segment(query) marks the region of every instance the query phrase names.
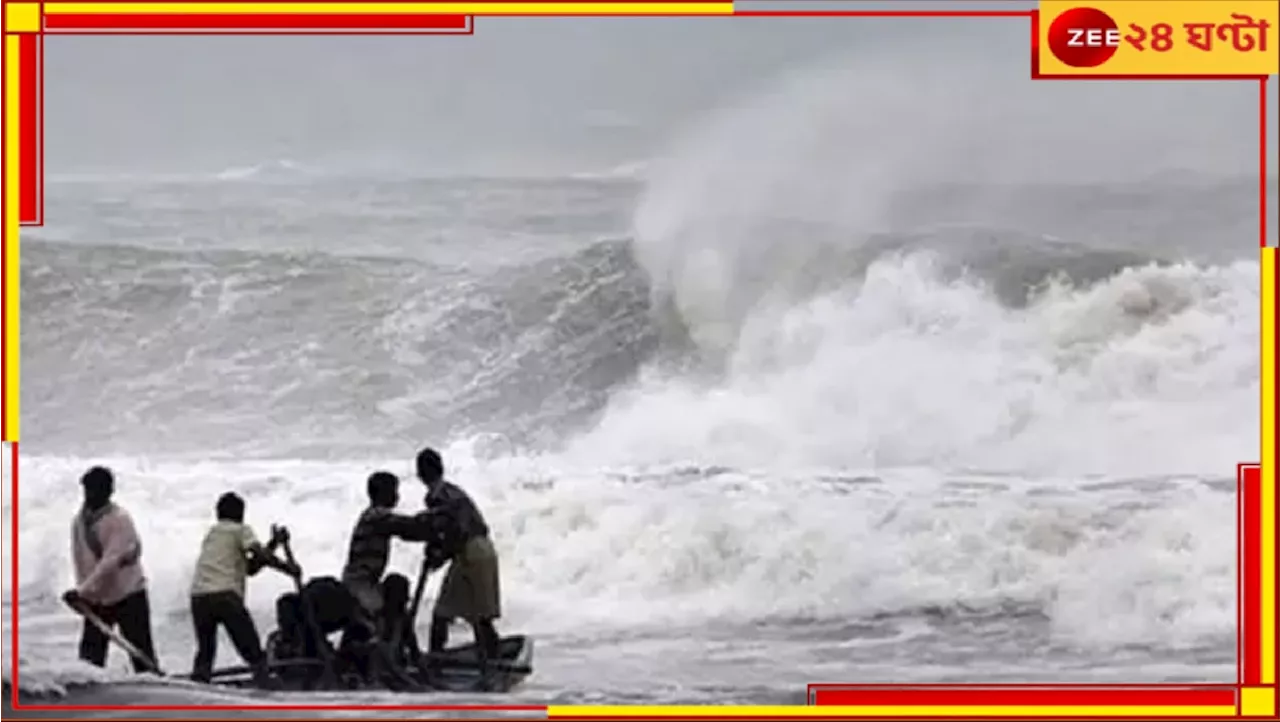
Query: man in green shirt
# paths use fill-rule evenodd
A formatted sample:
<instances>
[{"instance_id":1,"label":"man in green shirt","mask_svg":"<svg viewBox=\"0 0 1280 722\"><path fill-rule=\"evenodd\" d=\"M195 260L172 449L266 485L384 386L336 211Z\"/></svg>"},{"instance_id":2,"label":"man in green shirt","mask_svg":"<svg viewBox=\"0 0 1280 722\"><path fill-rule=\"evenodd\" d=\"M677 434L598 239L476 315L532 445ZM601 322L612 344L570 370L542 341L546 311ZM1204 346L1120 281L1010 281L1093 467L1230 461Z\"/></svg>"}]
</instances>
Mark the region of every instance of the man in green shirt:
<instances>
[{"instance_id":1,"label":"man in green shirt","mask_svg":"<svg viewBox=\"0 0 1280 722\"><path fill-rule=\"evenodd\" d=\"M229 492L219 498L216 505L217 521L204 536L191 587L191 610L197 645L192 675L194 681L209 682L216 653L218 626L225 627L239 655L254 669L255 681L260 685L271 684L259 635L244 602L246 578L257 574L263 567L271 567L293 577L301 573L296 567L276 557L274 550L288 539L284 528L273 527L271 539L265 547L261 545L250 527L244 523L245 501L236 494Z\"/></svg>"}]
</instances>

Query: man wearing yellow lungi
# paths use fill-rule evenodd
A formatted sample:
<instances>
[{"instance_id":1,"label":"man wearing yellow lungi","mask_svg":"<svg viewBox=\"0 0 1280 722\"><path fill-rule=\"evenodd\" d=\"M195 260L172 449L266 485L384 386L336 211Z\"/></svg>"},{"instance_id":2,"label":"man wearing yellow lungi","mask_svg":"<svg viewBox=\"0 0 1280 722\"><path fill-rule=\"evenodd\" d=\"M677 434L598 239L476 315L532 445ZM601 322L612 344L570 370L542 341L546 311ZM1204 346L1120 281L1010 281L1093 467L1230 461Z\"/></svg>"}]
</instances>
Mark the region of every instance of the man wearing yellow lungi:
<instances>
[{"instance_id":1,"label":"man wearing yellow lungi","mask_svg":"<svg viewBox=\"0 0 1280 722\"><path fill-rule=\"evenodd\" d=\"M417 456L417 474L428 490L425 502L439 535L430 550L437 568L447 561L450 565L434 608L429 640L429 652L441 652L447 643L450 625L454 619L464 619L473 629L481 670L481 686L488 682L488 662L499 657L499 637L493 622L501 616L498 556L490 538L489 528L478 508L469 495L456 485L445 480L441 456L434 449L426 448Z\"/></svg>"}]
</instances>

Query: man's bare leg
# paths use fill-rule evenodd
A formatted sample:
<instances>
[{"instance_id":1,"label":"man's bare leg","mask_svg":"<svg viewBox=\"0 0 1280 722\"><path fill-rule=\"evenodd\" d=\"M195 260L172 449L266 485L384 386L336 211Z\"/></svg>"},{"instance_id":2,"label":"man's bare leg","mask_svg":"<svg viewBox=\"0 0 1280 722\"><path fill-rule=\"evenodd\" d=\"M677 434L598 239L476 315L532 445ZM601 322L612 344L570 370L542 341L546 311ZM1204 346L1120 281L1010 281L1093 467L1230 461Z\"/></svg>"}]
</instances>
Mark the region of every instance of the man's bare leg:
<instances>
[{"instance_id":1,"label":"man's bare leg","mask_svg":"<svg viewBox=\"0 0 1280 722\"><path fill-rule=\"evenodd\" d=\"M478 686L479 690L488 691L491 685L489 662L499 660L499 637L492 619L478 619L471 622L476 644L480 675Z\"/></svg>"}]
</instances>

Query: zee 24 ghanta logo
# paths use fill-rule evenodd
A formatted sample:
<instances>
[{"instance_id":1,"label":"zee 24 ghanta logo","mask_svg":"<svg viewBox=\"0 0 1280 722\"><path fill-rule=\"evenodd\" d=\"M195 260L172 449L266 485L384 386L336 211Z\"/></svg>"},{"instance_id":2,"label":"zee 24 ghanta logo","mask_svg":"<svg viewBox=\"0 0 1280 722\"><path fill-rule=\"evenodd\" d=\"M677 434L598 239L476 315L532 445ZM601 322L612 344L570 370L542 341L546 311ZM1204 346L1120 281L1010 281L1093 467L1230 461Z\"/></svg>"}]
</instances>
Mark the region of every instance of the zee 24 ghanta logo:
<instances>
[{"instance_id":1,"label":"zee 24 ghanta logo","mask_svg":"<svg viewBox=\"0 0 1280 722\"><path fill-rule=\"evenodd\" d=\"M1089 7L1078 7L1063 12L1052 21L1047 34L1047 43L1052 54L1063 64L1077 68L1094 68L1108 61L1124 43L1139 52L1166 53L1180 43L1207 53L1213 50L1216 42L1228 45L1238 52L1265 52L1267 48L1267 31L1272 25L1265 19L1255 19L1247 15L1232 13L1228 16L1231 22L1202 22L1182 23L1177 26L1167 23L1140 24L1131 22L1123 31L1113 18L1104 11Z\"/></svg>"}]
</instances>

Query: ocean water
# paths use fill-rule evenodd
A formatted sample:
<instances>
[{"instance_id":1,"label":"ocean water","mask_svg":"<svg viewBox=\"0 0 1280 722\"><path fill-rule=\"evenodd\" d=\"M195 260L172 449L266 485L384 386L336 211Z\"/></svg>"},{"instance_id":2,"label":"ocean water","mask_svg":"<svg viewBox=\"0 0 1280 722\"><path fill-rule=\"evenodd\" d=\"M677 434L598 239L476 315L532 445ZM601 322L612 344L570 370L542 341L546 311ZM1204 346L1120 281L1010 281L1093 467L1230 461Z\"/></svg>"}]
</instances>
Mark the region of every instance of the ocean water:
<instances>
[{"instance_id":1,"label":"ocean water","mask_svg":"<svg viewBox=\"0 0 1280 722\"><path fill-rule=\"evenodd\" d=\"M286 523L308 573L337 574L368 473L380 467L405 475L404 508L418 507L411 458L424 443L443 448L451 477L473 493L488 517L502 558L503 631L537 638L536 674L501 703L670 702L802 703L806 682L1233 681L1236 655L1235 464L1258 458L1259 294L1256 146L1223 146L1217 118L1166 112L1188 93L1222 93L1247 108L1256 87L1036 88L1074 96L1073 105L1029 111L1018 72L982 81L996 100L975 109L943 67L914 78L869 78L858 62L799 67L689 118L661 140L574 170L469 173L345 165L328 157L264 156L256 162L171 169L50 169L46 227L23 234L23 433L20 498L4 493L4 520L18 503L20 551L4 547L5 574L17 562L21 691L41 700L205 703L245 701L231 692L131 681L117 652L103 674L73 660L78 626L57 599L69 582L67 534L84 468L108 463L144 537L158 651L164 667L185 672L194 648L186 595L198 544L220 492L238 490L256 527ZM286 580L266 573L251 583L248 602L264 633ZM1084 128L1126 102L1123 151ZM392 567L414 576L416 551L398 547ZM371 693L327 698L326 702L405 702ZM1176 138L1176 152L1135 151ZM498 700L462 695L423 702ZM6 629L16 605L6 589Z\"/></svg>"}]
</instances>

